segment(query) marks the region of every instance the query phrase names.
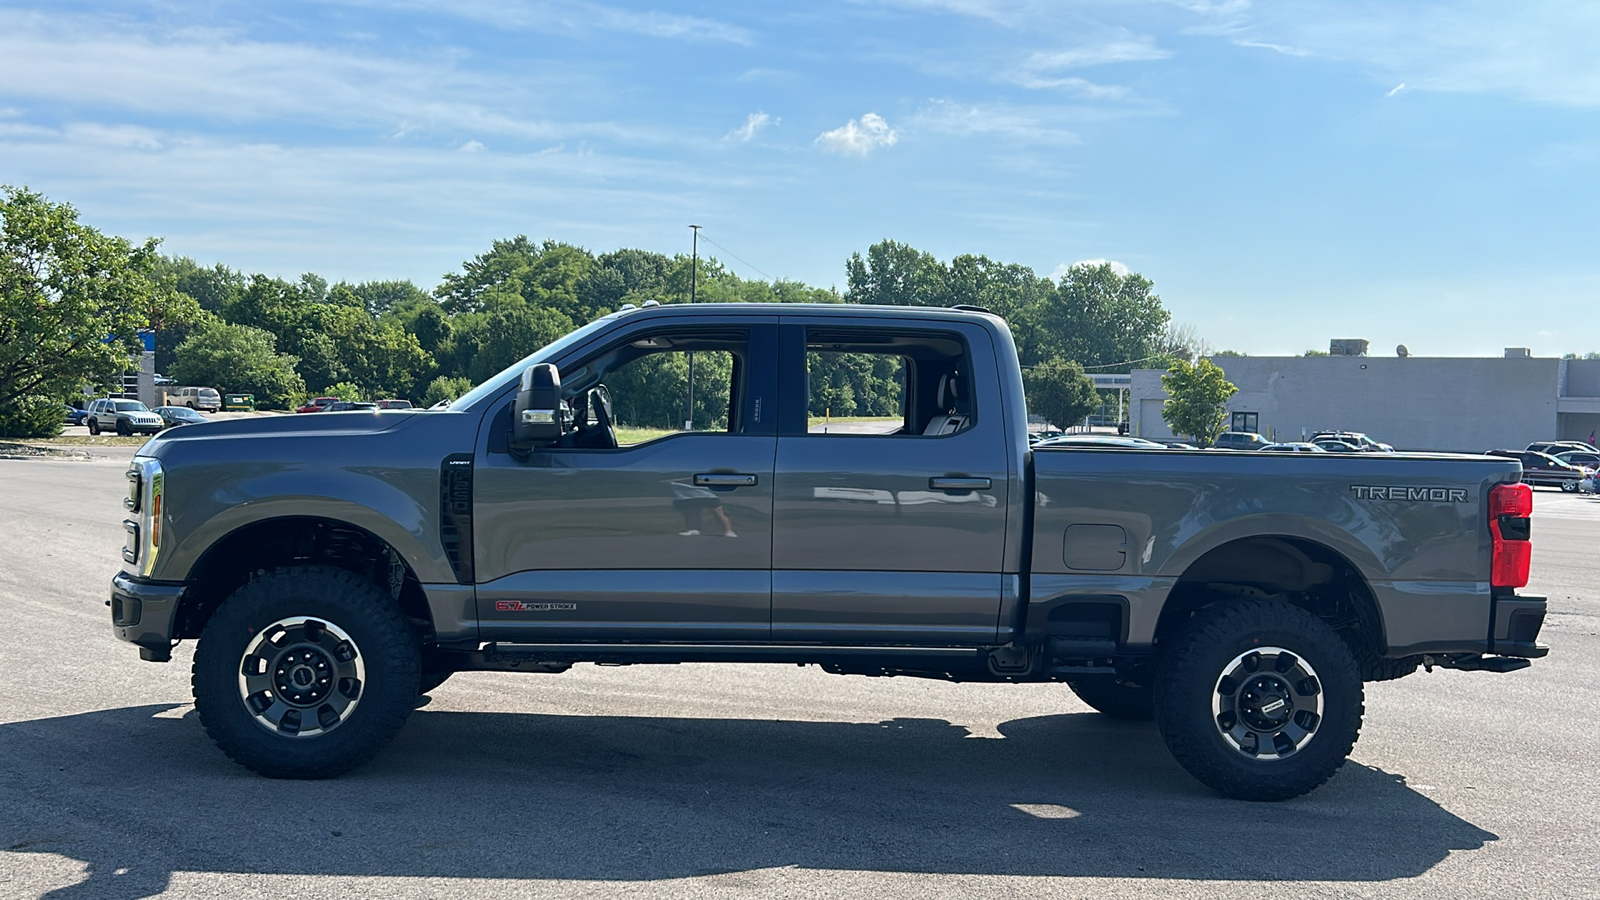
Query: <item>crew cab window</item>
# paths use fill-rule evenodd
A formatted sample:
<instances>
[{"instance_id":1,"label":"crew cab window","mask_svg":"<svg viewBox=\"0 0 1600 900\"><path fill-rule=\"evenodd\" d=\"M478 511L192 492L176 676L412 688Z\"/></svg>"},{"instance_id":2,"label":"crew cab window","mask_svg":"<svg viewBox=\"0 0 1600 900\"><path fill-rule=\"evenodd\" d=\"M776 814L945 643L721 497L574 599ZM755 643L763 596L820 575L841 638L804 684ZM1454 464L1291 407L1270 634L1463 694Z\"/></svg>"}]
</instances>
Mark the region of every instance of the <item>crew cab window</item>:
<instances>
[{"instance_id":1,"label":"crew cab window","mask_svg":"<svg viewBox=\"0 0 1600 900\"><path fill-rule=\"evenodd\" d=\"M969 430L974 420L968 349L959 337L943 333L903 331L807 329L806 344L807 406L806 433L813 435L884 435L933 437Z\"/></svg>"},{"instance_id":2,"label":"crew cab window","mask_svg":"<svg viewBox=\"0 0 1600 900\"><path fill-rule=\"evenodd\" d=\"M609 439L594 432L601 427L602 405L607 405L617 448L631 446L687 432L742 433L747 429L740 408L747 368L748 334L739 330L685 330L681 328L631 337L574 366L562 368L563 390L572 409L580 434L567 444L594 449L609 449Z\"/></svg>"}]
</instances>

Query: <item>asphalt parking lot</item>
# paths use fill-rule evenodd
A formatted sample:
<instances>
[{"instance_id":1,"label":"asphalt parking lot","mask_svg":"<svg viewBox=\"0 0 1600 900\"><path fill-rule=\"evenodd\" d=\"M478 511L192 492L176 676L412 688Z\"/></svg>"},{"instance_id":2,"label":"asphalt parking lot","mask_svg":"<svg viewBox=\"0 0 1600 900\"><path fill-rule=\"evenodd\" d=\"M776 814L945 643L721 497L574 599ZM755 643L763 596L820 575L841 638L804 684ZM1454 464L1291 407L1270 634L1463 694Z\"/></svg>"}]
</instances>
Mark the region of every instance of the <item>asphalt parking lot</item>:
<instances>
[{"instance_id":1,"label":"asphalt parking lot","mask_svg":"<svg viewBox=\"0 0 1600 900\"><path fill-rule=\"evenodd\" d=\"M1366 726L1350 763L1323 789L1285 804L1252 804L1218 799L1175 765L1152 726L1109 722L1078 702L1063 685L955 685L919 680L840 677L790 666L577 667L562 676L461 674L439 689L376 762L334 782L270 782L233 765L205 738L189 703L187 642L168 665L147 664L111 636L104 598L119 557L126 448L96 450L93 461L0 460L0 486L9 508L0 529L0 897L878 897L1591 897L1600 895L1600 727L1600 498L1536 491L1534 585L1553 602L1544 632L1552 656L1517 674L1438 672L1368 686Z\"/></svg>"}]
</instances>

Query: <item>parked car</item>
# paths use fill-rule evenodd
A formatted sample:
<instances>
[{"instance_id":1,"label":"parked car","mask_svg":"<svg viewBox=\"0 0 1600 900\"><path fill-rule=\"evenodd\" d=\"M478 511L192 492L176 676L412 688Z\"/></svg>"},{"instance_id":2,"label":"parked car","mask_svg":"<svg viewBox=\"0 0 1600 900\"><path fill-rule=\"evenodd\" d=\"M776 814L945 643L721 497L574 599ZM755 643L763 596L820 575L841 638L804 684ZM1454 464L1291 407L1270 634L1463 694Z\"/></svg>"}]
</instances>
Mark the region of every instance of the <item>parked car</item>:
<instances>
[{"instance_id":1,"label":"parked car","mask_svg":"<svg viewBox=\"0 0 1600 900\"><path fill-rule=\"evenodd\" d=\"M414 409L413 405L409 400L399 399L385 399L376 401L376 407L380 409Z\"/></svg>"},{"instance_id":2,"label":"parked car","mask_svg":"<svg viewBox=\"0 0 1600 900\"><path fill-rule=\"evenodd\" d=\"M65 421L67 425L79 425L83 424L87 415L87 411L70 406L64 406Z\"/></svg>"},{"instance_id":3,"label":"parked car","mask_svg":"<svg viewBox=\"0 0 1600 900\"><path fill-rule=\"evenodd\" d=\"M1323 438L1311 442L1327 452L1348 453L1362 452L1361 448L1357 445L1338 440L1331 438Z\"/></svg>"},{"instance_id":4,"label":"parked car","mask_svg":"<svg viewBox=\"0 0 1600 900\"><path fill-rule=\"evenodd\" d=\"M1568 450L1551 454L1555 458L1574 466L1593 468L1600 467L1600 453L1587 451L1573 450Z\"/></svg>"},{"instance_id":5,"label":"parked car","mask_svg":"<svg viewBox=\"0 0 1600 900\"><path fill-rule=\"evenodd\" d=\"M295 413L310 413L321 412L328 406L334 403L339 402L341 398L330 396L326 397L316 397L296 409Z\"/></svg>"},{"instance_id":6,"label":"parked car","mask_svg":"<svg viewBox=\"0 0 1600 900\"><path fill-rule=\"evenodd\" d=\"M1037 449L1048 448L1110 449L1117 450L1164 450L1169 448L1160 443L1139 438L1124 437L1101 434L1080 434L1063 436L1040 441L1033 446Z\"/></svg>"},{"instance_id":7,"label":"parked car","mask_svg":"<svg viewBox=\"0 0 1600 900\"><path fill-rule=\"evenodd\" d=\"M1217 449L1240 450L1257 450L1272 443L1274 443L1259 433L1249 432L1224 432L1218 436L1213 445Z\"/></svg>"},{"instance_id":8,"label":"parked car","mask_svg":"<svg viewBox=\"0 0 1600 900\"><path fill-rule=\"evenodd\" d=\"M1328 452L1323 448L1311 442L1281 442L1272 444L1259 448L1262 452L1322 453Z\"/></svg>"},{"instance_id":9,"label":"parked car","mask_svg":"<svg viewBox=\"0 0 1600 900\"><path fill-rule=\"evenodd\" d=\"M1195 445L1183 441L1175 440L1159 440L1155 441L1168 449L1193 450L1201 449Z\"/></svg>"},{"instance_id":10,"label":"parked car","mask_svg":"<svg viewBox=\"0 0 1600 900\"><path fill-rule=\"evenodd\" d=\"M375 410L379 407L374 402L362 401L350 401L338 400L325 406L322 411L327 412Z\"/></svg>"},{"instance_id":11,"label":"parked car","mask_svg":"<svg viewBox=\"0 0 1600 900\"><path fill-rule=\"evenodd\" d=\"M171 427L180 425L202 423L209 421L206 417L196 410L183 406L169 406L156 407L153 412L161 418L165 427Z\"/></svg>"},{"instance_id":12,"label":"parked car","mask_svg":"<svg viewBox=\"0 0 1600 900\"><path fill-rule=\"evenodd\" d=\"M124 436L136 433L155 434L164 428L162 420L140 401L124 399L102 398L92 401L87 409L85 420L91 434L96 435L109 430Z\"/></svg>"},{"instance_id":13,"label":"parked car","mask_svg":"<svg viewBox=\"0 0 1600 900\"><path fill-rule=\"evenodd\" d=\"M1485 455L1519 459L1523 468L1523 481L1530 485L1555 486L1566 492L1577 492L1581 480L1592 474L1593 470L1570 465L1547 454L1530 451L1504 450L1488 450Z\"/></svg>"},{"instance_id":14,"label":"parked car","mask_svg":"<svg viewBox=\"0 0 1600 900\"><path fill-rule=\"evenodd\" d=\"M1588 443L1579 441L1549 441L1530 443L1525 450L1529 451L1553 455L1568 451L1578 451L1600 453L1600 449Z\"/></svg>"},{"instance_id":15,"label":"parked car","mask_svg":"<svg viewBox=\"0 0 1600 900\"><path fill-rule=\"evenodd\" d=\"M201 386L186 386L168 390L167 397L170 405L185 407L194 410L201 410L214 413L220 411L222 404L222 397L215 388Z\"/></svg>"},{"instance_id":16,"label":"parked car","mask_svg":"<svg viewBox=\"0 0 1600 900\"><path fill-rule=\"evenodd\" d=\"M1388 444L1379 442L1360 432L1336 431L1321 431L1312 435L1310 440L1314 442L1323 439L1333 439L1353 446L1362 452L1394 452L1394 447Z\"/></svg>"}]
</instances>

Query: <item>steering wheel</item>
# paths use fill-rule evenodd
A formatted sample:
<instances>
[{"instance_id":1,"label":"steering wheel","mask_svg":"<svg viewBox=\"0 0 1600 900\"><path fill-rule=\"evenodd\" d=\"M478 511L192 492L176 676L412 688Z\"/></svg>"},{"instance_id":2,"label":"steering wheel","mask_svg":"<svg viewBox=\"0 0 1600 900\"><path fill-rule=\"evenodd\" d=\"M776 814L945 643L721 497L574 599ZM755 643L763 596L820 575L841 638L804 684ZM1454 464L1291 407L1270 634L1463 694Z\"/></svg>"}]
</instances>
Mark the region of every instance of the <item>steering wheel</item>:
<instances>
[{"instance_id":1,"label":"steering wheel","mask_svg":"<svg viewBox=\"0 0 1600 900\"><path fill-rule=\"evenodd\" d=\"M587 392L586 405L595 418L595 424L586 428L581 445L593 449L616 449L618 446L612 414L612 403L609 391L604 384L599 384Z\"/></svg>"}]
</instances>

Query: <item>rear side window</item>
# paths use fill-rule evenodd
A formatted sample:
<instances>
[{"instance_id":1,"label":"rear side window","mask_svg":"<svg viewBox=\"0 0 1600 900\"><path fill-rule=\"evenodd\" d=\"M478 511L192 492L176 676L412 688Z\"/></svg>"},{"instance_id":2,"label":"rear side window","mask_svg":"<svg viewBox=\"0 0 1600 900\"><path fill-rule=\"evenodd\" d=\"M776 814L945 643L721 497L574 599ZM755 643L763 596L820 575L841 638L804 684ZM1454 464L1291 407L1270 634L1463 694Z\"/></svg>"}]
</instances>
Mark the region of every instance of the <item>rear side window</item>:
<instances>
[{"instance_id":1,"label":"rear side window","mask_svg":"<svg viewBox=\"0 0 1600 900\"><path fill-rule=\"evenodd\" d=\"M955 334L915 330L806 328L805 333L805 362L806 380L804 433L816 436L869 435L928 438L955 434L972 429L977 416L967 342ZM786 414L788 434L800 431L798 418Z\"/></svg>"}]
</instances>

